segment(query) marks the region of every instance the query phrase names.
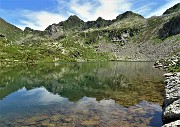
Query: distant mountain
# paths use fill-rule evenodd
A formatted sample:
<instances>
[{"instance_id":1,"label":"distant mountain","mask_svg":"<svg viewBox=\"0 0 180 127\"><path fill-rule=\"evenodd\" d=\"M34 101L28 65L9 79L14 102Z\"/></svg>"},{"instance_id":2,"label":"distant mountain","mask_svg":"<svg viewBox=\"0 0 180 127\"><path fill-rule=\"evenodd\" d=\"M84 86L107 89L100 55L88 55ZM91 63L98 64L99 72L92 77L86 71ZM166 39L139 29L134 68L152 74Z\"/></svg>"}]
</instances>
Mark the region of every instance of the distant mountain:
<instances>
[{"instance_id":1,"label":"distant mountain","mask_svg":"<svg viewBox=\"0 0 180 127\"><path fill-rule=\"evenodd\" d=\"M174 54L179 52L180 46L179 42L180 34L180 22L179 3L166 11L163 16L154 16L147 19L140 15L136 13L129 11L123 13L117 16L116 19L110 20L106 20L101 17L94 21L89 21L85 22L75 15L69 17L67 20L59 22L58 24L53 24L48 26L44 31L34 30L28 27L26 27L24 31L8 23L2 19L0 19L0 45L1 45L0 54L0 61L11 61L36 62L45 61L43 62L64 61L106 61L110 60L145 61L154 61ZM9 41L14 42L13 45L9 45ZM1 39L2 38L7 38L5 39Z\"/></svg>"},{"instance_id":2,"label":"distant mountain","mask_svg":"<svg viewBox=\"0 0 180 127\"><path fill-rule=\"evenodd\" d=\"M49 26L45 29L46 32L47 30L50 36L51 34L53 38L65 37L63 36L71 31L70 32L74 31L74 32L86 30L92 28L99 28L108 26L120 20L131 18L144 18L144 17L138 14L134 13L130 11L128 11L116 17L116 19L112 20L106 20L101 17L100 17L95 21L89 21L85 22L75 15L69 17L68 19L57 24L53 24Z\"/></svg>"},{"instance_id":3,"label":"distant mountain","mask_svg":"<svg viewBox=\"0 0 180 127\"><path fill-rule=\"evenodd\" d=\"M163 15L168 14L170 14L176 12L180 12L180 3L177 4L170 8L166 10L163 14Z\"/></svg>"}]
</instances>

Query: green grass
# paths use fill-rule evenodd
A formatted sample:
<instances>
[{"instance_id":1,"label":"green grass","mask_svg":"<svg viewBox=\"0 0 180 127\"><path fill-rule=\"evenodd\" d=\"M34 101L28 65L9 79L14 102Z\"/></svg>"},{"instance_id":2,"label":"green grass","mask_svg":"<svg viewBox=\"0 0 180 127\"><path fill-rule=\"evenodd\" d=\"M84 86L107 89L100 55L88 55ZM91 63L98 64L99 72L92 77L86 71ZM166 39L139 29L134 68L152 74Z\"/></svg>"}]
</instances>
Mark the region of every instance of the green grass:
<instances>
[{"instance_id":1,"label":"green grass","mask_svg":"<svg viewBox=\"0 0 180 127\"><path fill-rule=\"evenodd\" d=\"M171 72L180 72L180 66L172 66L174 67L169 67L168 71Z\"/></svg>"}]
</instances>

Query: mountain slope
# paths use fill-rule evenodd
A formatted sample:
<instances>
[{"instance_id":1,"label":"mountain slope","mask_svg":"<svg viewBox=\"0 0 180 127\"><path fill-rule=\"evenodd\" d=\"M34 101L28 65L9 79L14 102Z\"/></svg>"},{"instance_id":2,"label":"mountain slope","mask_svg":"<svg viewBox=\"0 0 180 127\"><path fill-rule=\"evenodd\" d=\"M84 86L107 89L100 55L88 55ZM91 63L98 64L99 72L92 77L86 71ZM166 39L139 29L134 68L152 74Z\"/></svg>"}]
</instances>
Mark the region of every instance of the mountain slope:
<instances>
[{"instance_id":1,"label":"mountain slope","mask_svg":"<svg viewBox=\"0 0 180 127\"><path fill-rule=\"evenodd\" d=\"M15 26L11 24L6 22L6 21L1 18L0 19L0 33L5 36L8 40L14 41L19 39L19 37L23 36L23 31Z\"/></svg>"},{"instance_id":2,"label":"mountain slope","mask_svg":"<svg viewBox=\"0 0 180 127\"><path fill-rule=\"evenodd\" d=\"M6 35L8 39L15 35L14 32L18 33L19 39L12 45L6 46L10 44L8 42L0 43L2 48L0 51L0 60L4 62L6 58L9 61L19 60L17 61L31 62L46 61L50 62L55 61L100 61L117 60L140 61L154 61L174 54L175 53L180 51L180 27L179 21L180 13L176 11L167 15L158 16L154 16L146 20L143 16L130 11L128 11L119 15L113 20L106 20L100 17L95 21L91 21L85 22L76 16L70 16L68 19L57 24L53 24L49 26L43 31L34 30L30 28L26 28L23 32L15 27L13 27L7 23L2 24L8 24L9 28L12 33ZM15 30L11 28L16 28Z\"/></svg>"},{"instance_id":3,"label":"mountain slope","mask_svg":"<svg viewBox=\"0 0 180 127\"><path fill-rule=\"evenodd\" d=\"M168 14L170 14L176 12L180 12L180 3L177 4L170 8L166 10L163 14L163 15Z\"/></svg>"}]
</instances>

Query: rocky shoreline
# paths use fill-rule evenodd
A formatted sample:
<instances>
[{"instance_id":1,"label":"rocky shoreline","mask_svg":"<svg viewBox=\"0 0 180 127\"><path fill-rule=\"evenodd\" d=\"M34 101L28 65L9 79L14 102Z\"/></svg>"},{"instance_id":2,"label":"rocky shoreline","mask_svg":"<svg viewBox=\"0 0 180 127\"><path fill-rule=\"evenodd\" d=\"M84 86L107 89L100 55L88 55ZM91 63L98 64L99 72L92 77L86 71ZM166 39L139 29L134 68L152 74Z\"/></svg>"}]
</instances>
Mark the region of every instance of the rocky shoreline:
<instances>
[{"instance_id":1,"label":"rocky shoreline","mask_svg":"<svg viewBox=\"0 0 180 127\"><path fill-rule=\"evenodd\" d=\"M170 73L165 73L164 75L166 78L164 82L165 84L165 88L164 101L163 105L162 120L164 125L161 127L179 127L180 125L180 74L179 70L180 66L180 53L177 53L177 54L171 57L157 61L155 64L155 67L161 69L168 71L173 71Z\"/></svg>"},{"instance_id":2,"label":"rocky shoreline","mask_svg":"<svg viewBox=\"0 0 180 127\"><path fill-rule=\"evenodd\" d=\"M180 126L180 72L175 72L177 73L167 73L163 75L166 77L165 84L165 96L164 100L163 107L162 119L164 124L163 127L176 127Z\"/></svg>"}]
</instances>

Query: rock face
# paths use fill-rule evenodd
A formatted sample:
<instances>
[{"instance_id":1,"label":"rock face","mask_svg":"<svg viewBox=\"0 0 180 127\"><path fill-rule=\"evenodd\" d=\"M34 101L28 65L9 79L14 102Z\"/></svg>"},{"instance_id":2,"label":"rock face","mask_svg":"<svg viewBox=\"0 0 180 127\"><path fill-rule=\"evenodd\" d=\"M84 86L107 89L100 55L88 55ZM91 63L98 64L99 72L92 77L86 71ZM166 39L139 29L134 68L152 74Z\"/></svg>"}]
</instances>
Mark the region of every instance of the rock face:
<instances>
[{"instance_id":1,"label":"rock face","mask_svg":"<svg viewBox=\"0 0 180 127\"><path fill-rule=\"evenodd\" d=\"M165 127L171 127L169 126L175 127L179 125L180 125L180 121L178 121L180 118L180 72L175 72L177 73L174 73L170 75L170 73L168 74L166 74L165 87L165 98L163 106L163 116L162 114L163 123L168 125L164 125L164 126ZM171 123L169 124L166 123Z\"/></svg>"},{"instance_id":2,"label":"rock face","mask_svg":"<svg viewBox=\"0 0 180 127\"><path fill-rule=\"evenodd\" d=\"M172 56L172 57L167 58L156 61L154 65L155 67L160 69L167 70L171 67L179 67L180 65L180 52L178 53L177 54ZM171 75L170 73L167 73L163 76L168 77L170 76L168 75L172 76Z\"/></svg>"},{"instance_id":3,"label":"rock face","mask_svg":"<svg viewBox=\"0 0 180 127\"><path fill-rule=\"evenodd\" d=\"M112 22L111 20L106 20L101 17L100 17L95 21L89 21L85 22L84 28L85 30L91 28L98 28L107 26L113 23Z\"/></svg>"},{"instance_id":4,"label":"rock face","mask_svg":"<svg viewBox=\"0 0 180 127\"><path fill-rule=\"evenodd\" d=\"M180 34L180 15L178 16L173 18L168 22L165 24L164 25L159 31L159 37L163 39L164 39L170 36Z\"/></svg>"},{"instance_id":5,"label":"rock face","mask_svg":"<svg viewBox=\"0 0 180 127\"><path fill-rule=\"evenodd\" d=\"M67 21L61 22L57 25L62 26L63 26L63 29L68 30L74 31L78 31L82 30L84 25L84 21L80 19L80 18L75 15L71 16L66 20Z\"/></svg>"},{"instance_id":6,"label":"rock face","mask_svg":"<svg viewBox=\"0 0 180 127\"><path fill-rule=\"evenodd\" d=\"M62 39L65 35L65 33L62 27L63 26L58 26L57 24L53 24L49 26L44 30L47 31L48 35L52 38L50 39L57 39L61 37Z\"/></svg>"},{"instance_id":7,"label":"rock face","mask_svg":"<svg viewBox=\"0 0 180 127\"><path fill-rule=\"evenodd\" d=\"M27 27L24 29L24 33L28 34L39 35L40 36L47 35L46 31L35 30L31 28Z\"/></svg>"}]
</instances>

